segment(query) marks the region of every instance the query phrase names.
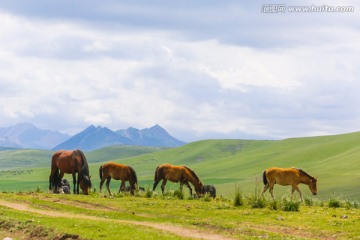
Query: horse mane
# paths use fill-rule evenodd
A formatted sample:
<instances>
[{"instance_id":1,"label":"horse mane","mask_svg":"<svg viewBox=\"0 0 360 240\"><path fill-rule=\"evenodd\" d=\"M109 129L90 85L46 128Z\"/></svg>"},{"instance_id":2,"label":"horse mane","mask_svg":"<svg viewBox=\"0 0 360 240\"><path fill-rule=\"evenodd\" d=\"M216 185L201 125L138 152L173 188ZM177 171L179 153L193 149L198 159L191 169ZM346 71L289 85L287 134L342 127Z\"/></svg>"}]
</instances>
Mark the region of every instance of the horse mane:
<instances>
[{"instance_id":1,"label":"horse mane","mask_svg":"<svg viewBox=\"0 0 360 240\"><path fill-rule=\"evenodd\" d=\"M89 169L87 160L84 153L80 150L78 149L73 152L73 157L75 154L79 154L81 156L82 162L83 166L82 164L81 172L82 178L84 178L88 183L86 184L89 185L91 188L91 183L89 173ZM83 177L88 177L88 180L86 180L87 179Z\"/></svg>"},{"instance_id":2,"label":"horse mane","mask_svg":"<svg viewBox=\"0 0 360 240\"><path fill-rule=\"evenodd\" d=\"M316 179L310 175L303 170L298 168L296 169L302 174L310 178L311 179Z\"/></svg>"},{"instance_id":3,"label":"horse mane","mask_svg":"<svg viewBox=\"0 0 360 240\"><path fill-rule=\"evenodd\" d=\"M185 168L190 171L194 178L200 183L203 183L201 181L195 172L191 169L186 166L182 166Z\"/></svg>"}]
</instances>

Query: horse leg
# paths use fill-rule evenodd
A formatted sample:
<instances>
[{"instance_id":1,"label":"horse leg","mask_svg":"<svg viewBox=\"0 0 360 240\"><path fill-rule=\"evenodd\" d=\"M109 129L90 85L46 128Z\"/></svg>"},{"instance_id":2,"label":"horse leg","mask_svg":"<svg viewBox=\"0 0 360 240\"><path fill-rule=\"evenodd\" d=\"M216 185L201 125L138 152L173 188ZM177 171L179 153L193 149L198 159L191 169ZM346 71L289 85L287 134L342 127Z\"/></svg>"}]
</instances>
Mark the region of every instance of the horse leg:
<instances>
[{"instance_id":1,"label":"horse leg","mask_svg":"<svg viewBox=\"0 0 360 240\"><path fill-rule=\"evenodd\" d=\"M291 195L291 201L293 198L293 194L295 190L295 188L296 187L292 186Z\"/></svg>"},{"instance_id":2,"label":"horse leg","mask_svg":"<svg viewBox=\"0 0 360 240\"><path fill-rule=\"evenodd\" d=\"M106 184L106 186L108 190L110 196L112 196L112 194L110 190L109 186L111 179L110 175L107 179Z\"/></svg>"},{"instance_id":3,"label":"horse leg","mask_svg":"<svg viewBox=\"0 0 360 240\"><path fill-rule=\"evenodd\" d=\"M190 192L190 196L192 196L192 189L189 183L187 182L185 182L186 186L189 188Z\"/></svg>"},{"instance_id":4,"label":"horse leg","mask_svg":"<svg viewBox=\"0 0 360 240\"><path fill-rule=\"evenodd\" d=\"M64 173L62 172L60 172L57 178L58 179L54 179L55 186L55 190L53 191L58 192L58 188L61 187L61 182L64 175Z\"/></svg>"},{"instance_id":5,"label":"horse leg","mask_svg":"<svg viewBox=\"0 0 360 240\"><path fill-rule=\"evenodd\" d=\"M76 194L79 192L76 192L76 174L74 171L72 174L73 180L73 184L74 186L73 193Z\"/></svg>"},{"instance_id":6,"label":"horse leg","mask_svg":"<svg viewBox=\"0 0 360 240\"><path fill-rule=\"evenodd\" d=\"M131 195L134 195L135 187L135 183L133 181L129 181L130 185L130 191Z\"/></svg>"},{"instance_id":7,"label":"horse leg","mask_svg":"<svg viewBox=\"0 0 360 240\"><path fill-rule=\"evenodd\" d=\"M302 193L298 186L296 186L292 188L296 188L294 189L297 190L300 196L301 200L301 202L305 201L303 199Z\"/></svg>"},{"instance_id":8,"label":"horse leg","mask_svg":"<svg viewBox=\"0 0 360 240\"><path fill-rule=\"evenodd\" d=\"M269 191L271 195L271 196L273 199L274 201L275 199L273 193L274 183L272 186L271 184Z\"/></svg>"},{"instance_id":9,"label":"horse leg","mask_svg":"<svg viewBox=\"0 0 360 240\"><path fill-rule=\"evenodd\" d=\"M103 184L105 181L105 179L101 179L100 184L100 191L99 189L101 195L102 192L102 188Z\"/></svg>"},{"instance_id":10,"label":"horse leg","mask_svg":"<svg viewBox=\"0 0 360 240\"><path fill-rule=\"evenodd\" d=\"M267 190L268 188L269 190L269 183L267 183L264 187L263 191L262 192L262 196Z\"/></svg>"},{"instance_id":11,"label":"horse leg","mask_svg":"<svg viewBox=\"0 0 360 240\"><path fill-rule=\"evenodd\" d=\"M157 180L155 181L154 182L153 186L153 190L154 192L157 186L160 181L161 180Z\"/></svg>"},{"instance_id":12,"label":"horse leg","mask_svg":"<svg viewBox=\"0 0 360 240\"><path fill-rule=\"evenodd\" d=\"M118 193L120 193L120 191L124 192L125 190L125 182L123 179L119 188Z\"/></svg>"},{"instance_id":13,"label":"horse leg","mask_svg":"<svg viewBox=\"0 0 360 240\"><path fill-rule=\"evenodd\" d=\"M168 179L163 179L161 187L162 191L163 195L164 194L165 184L166 186L167 180Z\"/></svg>"}]
</instances>

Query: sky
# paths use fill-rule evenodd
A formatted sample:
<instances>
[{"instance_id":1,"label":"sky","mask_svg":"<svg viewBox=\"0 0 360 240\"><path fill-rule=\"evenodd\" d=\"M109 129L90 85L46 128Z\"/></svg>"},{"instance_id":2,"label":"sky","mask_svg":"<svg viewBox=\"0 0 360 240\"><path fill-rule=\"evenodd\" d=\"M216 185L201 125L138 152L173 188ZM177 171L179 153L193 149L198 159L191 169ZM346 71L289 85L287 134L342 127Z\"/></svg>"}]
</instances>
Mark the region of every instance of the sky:
<instances>
[{"instance_id":1,"label":"sky","mask_svg":"<svg viewBox=\"0 0 360 240\"><path fill-rule=\"evenodd\" d=\"M134 1L106 0L98 1L0 0L0 127L7 127L22 122L29 122L42 129L54 130L69 134L75 134L91 125L98 125L115 130L131 127L142 129L158 124L179 140L190 141L213 138L272 139L336 134L360 131L360 4L356 1L228 1L224 0ZM333 7L350 6L353 10L349 12L318 10L311 12L291 12L292 6L309 7Z\"/></svg>"}]
</instances>

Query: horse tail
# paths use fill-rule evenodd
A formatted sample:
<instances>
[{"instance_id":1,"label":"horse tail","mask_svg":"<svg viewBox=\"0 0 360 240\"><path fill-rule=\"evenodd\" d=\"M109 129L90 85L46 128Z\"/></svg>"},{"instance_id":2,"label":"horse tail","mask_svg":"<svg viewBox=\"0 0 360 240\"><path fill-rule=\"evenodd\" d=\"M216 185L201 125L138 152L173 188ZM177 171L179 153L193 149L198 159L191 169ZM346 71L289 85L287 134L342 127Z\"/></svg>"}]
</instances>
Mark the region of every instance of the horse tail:
<instances>
[{"instance_id":1,"label":"horse tail","mask_svg":"<svg viewBox=\"0 0 360 240\"><path fill-rule=\"evenodd\" d=\"M266 184L267 186L268 182L266 175L266 171L264 171L263 174L263 182L265 186Z\"/></svg>"},{"instance_id":2,"label":"horse tail","mask_svg":"<svg viewBox=\"0 0 360 240\"><path fill-rule=\"evenodd\" d=\"M56 188L58 183L58 179L60 174L59 175L59 170L56 164L56 160L58 159L59 153L58 152L54 153L51 159L51 173L49 179L49 188L51 191L54 186Z\"/></svg>"},{"instance_id":3,"label":"horse tail","mask_svg":"<svg viewBox=\"0 0 360 240\"><path fill-rule=\"evenodd\" d=\"M155 171L154 177L154 181L155 183L158 179L158 174L159 166L158 166Z\"/></svg>"},{"instance_id":4,"label":"horse tail","mask_svg":"<svg viewBox=\"0 0 360 240\"><path fill-rule=\"evenodd\" d=\"M60 176L59 170L57 167L56 170L55 169L54 174L52 180L50 175L50 188L48 189L52 189L54 186L55 188L56 189L60 183L60 178L59 180Z\"/></svg>"},{"instance_id":5,"label":"horse tail","mask_svg":"<svg viewBox=\"0 0 360 240\"><path fill-rule=\"evenodd\" d=\"M130 171L133 177L134 183L134 184L138 185L137 175L135 171L132 167L128 167L130 168Z\"/></svg>"},{"instance_id":6,"label":"horse tail","mask_svg":"<svg viewBox=\"0 0 360 240\"><path fill-rule=\"evenodd\" d=\"M99 169L99 175L101 181L103 176L102 172L103 166L101 165Z\"/></svg>"}]
</instances>

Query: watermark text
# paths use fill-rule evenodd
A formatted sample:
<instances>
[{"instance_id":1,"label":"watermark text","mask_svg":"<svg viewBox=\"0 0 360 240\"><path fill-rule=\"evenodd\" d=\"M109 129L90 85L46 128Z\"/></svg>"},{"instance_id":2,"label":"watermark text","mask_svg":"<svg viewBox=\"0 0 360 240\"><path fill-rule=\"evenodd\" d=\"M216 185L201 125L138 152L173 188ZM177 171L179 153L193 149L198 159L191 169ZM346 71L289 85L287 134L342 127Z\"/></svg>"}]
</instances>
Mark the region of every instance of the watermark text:
<instances>
[{"instance_id":1,"label":"watermark text","mask_svg":"<svg viewBox=\"0 0 360 240\"><path fill-rule=\"evenodd\" d=\"M320 5L315 5L293 6L289 6L285 4L265 4L261 6L261 12L264 13L351 13L355 11L355 6L342 6Z\"/></svg>"}]
</instances>

